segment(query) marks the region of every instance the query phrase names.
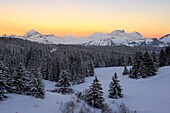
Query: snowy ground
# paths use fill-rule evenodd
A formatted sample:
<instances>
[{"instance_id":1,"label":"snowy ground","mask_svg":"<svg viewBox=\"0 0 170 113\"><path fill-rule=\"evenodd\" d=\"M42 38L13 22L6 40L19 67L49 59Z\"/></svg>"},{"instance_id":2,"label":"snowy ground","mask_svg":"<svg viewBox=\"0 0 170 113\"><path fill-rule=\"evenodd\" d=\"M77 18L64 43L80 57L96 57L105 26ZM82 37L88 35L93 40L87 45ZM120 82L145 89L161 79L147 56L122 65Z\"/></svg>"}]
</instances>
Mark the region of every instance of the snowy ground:
<instances>
[{"instance_id":1,"label":"snowy ground","mask_svg":"<svg viewBox=\"0 0 170 113\"><path fill-rule=\"evenodd\" d=\"M95 72L102 85L104 93L105 101L109 104L111 108L115 109L115 104L113 104L113 101L117 103L121 103L122 102L126 104L131 110L136 110L140 113L169 113L170 98L169 93L170 95L170 66L168 67L164 67L159 69L158 75L150 78L137 80L133 80L127 77L122 75L123 68L121 67L103 68L99 68L95 69ZM8 96L12 98L10 98L3 102L0 102L0 113L60 113L59 106L61 101L62 102L66 102L70 100L71 100L72 96L70 95L63 95L55 93L46 92L46 98L42 100L27 96L18 95L14 94L8 94ZM117 72L120 82L121 85L123 89L124 98L120 99L113 100L108 98L108 87L114 72ZM82 84L73 86L73 89L79 91L83 91L88 88L91 84L94 78L95 77L88 77L87 79L86 77L86 82ZM46 86L46 90L51 89L55 88L54 87L55 82L53 82L45 81Z\"/></svg>"}]
</instances>

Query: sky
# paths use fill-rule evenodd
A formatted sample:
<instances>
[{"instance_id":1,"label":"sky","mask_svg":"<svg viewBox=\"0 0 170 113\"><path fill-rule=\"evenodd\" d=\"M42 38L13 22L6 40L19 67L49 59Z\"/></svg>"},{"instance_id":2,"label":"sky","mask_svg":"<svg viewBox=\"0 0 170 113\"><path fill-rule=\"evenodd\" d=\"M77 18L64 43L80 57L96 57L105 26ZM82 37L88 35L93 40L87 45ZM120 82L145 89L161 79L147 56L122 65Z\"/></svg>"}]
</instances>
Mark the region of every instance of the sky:
<instances>
[{"instance_id":1,"label":"sky","mask_svg":"<svg viewBox=\"0 0 170 113\"><path fill-rule=\"evenodd\" d=\"M9 35L14 34L19 35L23 35L31 29L38 31L43 34L54 34L58 36L71 35L75 36L80 37L86 36L96 32L102 32L107 33L111 32L115 30L124 30L127 32L131 32L136 31L140 33L144 36L148 38L160 38L160 37L170 33L170 0L0 0L0 35L6 34Z\"/></svg>"}]
</instances>

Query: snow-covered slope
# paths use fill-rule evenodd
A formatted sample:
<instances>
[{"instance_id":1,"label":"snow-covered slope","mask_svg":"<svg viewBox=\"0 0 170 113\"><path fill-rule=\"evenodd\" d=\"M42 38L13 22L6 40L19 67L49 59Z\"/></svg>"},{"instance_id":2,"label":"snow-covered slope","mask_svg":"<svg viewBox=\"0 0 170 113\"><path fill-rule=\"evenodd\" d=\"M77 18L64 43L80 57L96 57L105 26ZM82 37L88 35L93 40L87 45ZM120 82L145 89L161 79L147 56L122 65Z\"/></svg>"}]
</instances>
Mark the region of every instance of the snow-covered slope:
<instances>
[{"instance_id":1,"label":"snow-covered slope","mask_svg":"<svg viewBox=\"0 0 170 113\"><path fill-rule=\"evenodd\" d=\"M95 73L100 81L100 84L101 82L104 93L105 102L109 104L109 105L114 111L116 108L116 104L114 103L118 103L118 104L122 102L126 104L131 110L135 110L139 113L169 113L170 98L169 93L170 95L170 87L169 89L170 83L170 66L166 67L163 67L159 69L159 71L156 76L145 79L134 80L122 75L123 69L125 68L121 67L99 68L95 69ZM9 97L6 101L0 102L0 112L3 113L61 113L60 110L59 105L60 107L60 102L66 102L73 99L71 95L63 95L55 93L47 92L46 93L46 98L44 99L37 99L32 97L14 94L8 94ZM118 74L118 78L122 87L123 91L124 97L120 99L112 99L108 98L108 94L109 84L113 75L115 72ZM88 88L91 84L94 78L95 77L87 77L85 83L78 85L72 86L73 89L79 91L83 91ZM45 81L46 90L49 89L53 89L55 84L55 82L53 82ZM96 111L96 113L100 113L100 111Z\"/></svg>"},{"instance_id":2,"label":"snow-covered slope","mask_svg":"<svg viewBox=\"0 0 170 113\"><path fill-rule=\"evenodd\" d=\"M170 87L169 89L170 83L170 66L168 67L163 67L159 69L158 75L155 76L150 78L144 79L134 80L122 75L123 69L125 68L121 67L101 68L99 68L95 69L95 73L100 81L100 82L102 85L104 93L105 100L112 108L114 107L113 102L113 101L119 103L123 102L124 103L132 110L136 110L140 113L169 113L170 97L169 95L170 91ZM118 74L118 78L122 87L124 96L124 98L118 99L112 99L108 98L109 82L110 84L111 79L115 72ZM83 90L88 88L94 78L95 77L91 77L86 79L86 83L72 87L74 88L74 90L84 91Z\"/></svg>"},{"instance_id":3,"label":"snow-covered slope","mask_svg":"<svg viewBox=\"0 0 170 113\"><path fill-rule=\"evenodd\" d=\"M166 35L161 38L160 37L160 41L164 42L166 44L170 45L170 34L168 34Z\"/></svg>"},{"instance_id":4,"label":"snow-covered slope","mask_svg":"<svg viewBox=\"0 0 170 113\"><path fill-rule=\"evenodd\" d=\"M163 37L160 40L156 39L150 39L143 37L140 33L136 32L127 33L123 30L116 30L110 33L105 34L100 32L95 33L89 36L79 38L72 36L67 36L59 37L51 34L49 35L43 35L38 32L34 30L29 30L25 35L20 37L14 36L9 36L15 38L20 38L26 40L42 43L47 44L78 44L89 45L106 46L120 45L133 46L140 46L138 45L147 46L152 46L163 47L168 45L169 43L170 45L170 35ZM7 37L6 35L5 37Z\"/></svg>"},{"instance_id":5,"label":"snow-covered slope","mask_svg":"<svg viewBox=\"0 0 170 113\"><path fill-rule=\"evenodd\" d=\"M123 30L118 30L114 31L110 33L107 34L99 33L88 36L92 39L90 42L86 43L86 45L122 45L133 46L140 45L144 40L145 42L145 38L143 36L136 32L128 33L127 33Z\"/></svg>"}]
</instances>

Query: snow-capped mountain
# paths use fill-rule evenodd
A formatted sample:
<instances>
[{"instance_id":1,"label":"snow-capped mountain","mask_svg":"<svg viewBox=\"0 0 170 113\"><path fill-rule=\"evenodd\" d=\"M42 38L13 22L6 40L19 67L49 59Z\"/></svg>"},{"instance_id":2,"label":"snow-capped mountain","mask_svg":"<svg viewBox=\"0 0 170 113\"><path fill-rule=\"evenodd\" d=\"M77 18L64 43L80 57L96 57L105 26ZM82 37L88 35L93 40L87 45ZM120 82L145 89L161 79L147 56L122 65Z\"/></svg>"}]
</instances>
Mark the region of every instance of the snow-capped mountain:
<instances>
[{"instance_id":1,"label":"snow-capped mountain","mask_svg":"<svg viewBox=\"0 0 170 113\"><path fill-rule=\"evenodd\" d=\"M170 45L170 34L163 37L159 39L153 38L154 39L149 39L144 37L139 33L138 32L134 32L128 33L123 30L116 30L110 33L104 34L106 33L99 32L92 34L92 35L81 38L76 37L72 36L67 36L59 37L52 34L48 35L43 35L40 33L34 30L30 30L23 36L14 36L16 35L9 36L4 35L6 36L4 37L20 38L26 40L42 43L47 44L82 44L88 46L88 45L105 46L123 45L130 46L150 46L163 47L169 45Z\"/></svg>"},{"instance_id":2,"label":"snow-capped mountain","mask_svg":"<svg viewBox=\"0 0 170 113\"><path fill-rule=\"evenodd\" d=\"M168 34L160 38L160 41L164 42L165 44L170 45L170 34Z\"/></svg>"}]
</instances>

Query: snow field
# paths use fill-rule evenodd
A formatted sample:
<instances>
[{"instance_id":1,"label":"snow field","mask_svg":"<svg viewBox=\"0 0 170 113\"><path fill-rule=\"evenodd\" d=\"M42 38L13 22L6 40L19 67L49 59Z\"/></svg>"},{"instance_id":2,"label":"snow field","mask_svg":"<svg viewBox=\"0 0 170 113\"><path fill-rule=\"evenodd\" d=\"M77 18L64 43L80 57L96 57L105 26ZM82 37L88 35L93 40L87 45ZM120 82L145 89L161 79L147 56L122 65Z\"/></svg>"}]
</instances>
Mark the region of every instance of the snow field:
<instances>
[{"instance_id":1,"label":"snow field","mask_svg":"<svg viewBox=\"0 0 170 113\"><path fill-rule=\"evenodd\" d=\"M122 102L126 104L130 109L131 110L135 110L139 113L169 113L170 98L169 93L170 95L170 66L166 66L168 67L163 67L159 69L159 71L156 76L144 79L139 79L137 80L128 78L128 76L123 76L122 74L124 67L117 67L101 68L97 68L95 69L95 73L99 80L102 85L103 90L104 94L105 102L109 104L109 105L112 109L116 109L116 104L112 103L116 103L120 104ZM9 97L6 101L0 102L0 113L60 113L60 109L59 107L61 102L67 102L72 99L72 95L62 95L57 93L47 92L46 93L46 98L44 99L37 99L33 97L14 94L7 94L10 98ZM120 99L112 99L108 98L108 93L109 85L111 81L111 79L115 72L116 72L120 81L120 85L122 86L124 97ZM86 89L88 89L92 82L94 78L95 77L88 77L87 79L86 77L86 82L82 84L72 86L73 89L77 91L83 91ZM44 81L46 90L54 89L55 87L55 82Z\"/></svg>"}]
</instances>

